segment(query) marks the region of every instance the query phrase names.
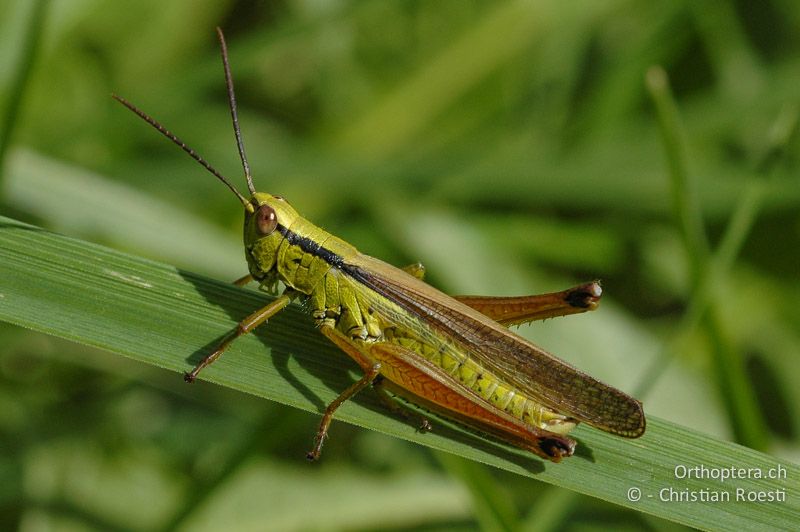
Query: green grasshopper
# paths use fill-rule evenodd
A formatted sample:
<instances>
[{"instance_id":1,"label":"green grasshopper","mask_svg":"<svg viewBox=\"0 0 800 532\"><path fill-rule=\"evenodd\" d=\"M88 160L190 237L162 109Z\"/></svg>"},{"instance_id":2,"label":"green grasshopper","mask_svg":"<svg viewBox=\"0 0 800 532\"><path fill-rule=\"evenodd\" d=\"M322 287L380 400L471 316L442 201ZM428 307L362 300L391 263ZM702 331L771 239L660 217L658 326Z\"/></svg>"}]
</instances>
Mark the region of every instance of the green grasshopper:
<instances>
[{"instance_id":1,"label":"green grasshopper","mask_svg":"<svg viewBox=\"0 0 800 532\"><path fill-rule=\"evenodd\" d=\"M336 408L371 384L396 412L399 408L391 394L554 462L573 454L576 442L565 435L580 422L620 436L635 438L645 433L645 419L641 402L561 361L508 329L506 326L596 309L602 292L598 282L589 283L561 292L523 297L448 296L423 282L424 269L420 264L400 269L359 252L356 248L305 219L280 196L255 191L241 136L226 44L221 30L217 28L234 131L250 195L248 200L230 182L176 136L125 99L114 97L185 151L231 189L244 207L244 245L249 274L234 282L239 286L255 280L264 289L276 293L279 281L286 289L271 303L242 320L184 379L192 383L201 370L218 359L234 339L253 330L296 300L302 300L322 334L355 360L365 374L337 397L324 412L309 459L317 460ZM419 428L429 430L430 424L424 419Z\"/></svg>"}]
</instances>

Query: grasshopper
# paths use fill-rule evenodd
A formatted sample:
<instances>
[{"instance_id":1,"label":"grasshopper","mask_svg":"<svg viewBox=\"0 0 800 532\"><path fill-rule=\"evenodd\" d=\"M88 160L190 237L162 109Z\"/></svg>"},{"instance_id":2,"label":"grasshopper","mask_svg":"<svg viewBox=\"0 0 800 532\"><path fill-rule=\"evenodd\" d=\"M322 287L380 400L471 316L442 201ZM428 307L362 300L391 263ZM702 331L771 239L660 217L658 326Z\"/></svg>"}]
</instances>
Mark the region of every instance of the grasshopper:
<instances>
[{"instance_id":1,"label":"grasshopper","mask_svg":"<svg viewBox=\"0 0 800 532\"><path fill-rule=\"evenodd\" d=\"M340 394L324 411L309 460L318 459L336 409L370 384L397 411L394 395L555 463L573 454L576 443L566 434L581 422L622 437L637 438L645 432L645 419L641 402L565 363L509 330L508 326L596 309L602 292L599 282L587 283L561 292L521 297L448 296L423 282L424 268L419 264L400 269L359 252L355 247L306 220L283 197L256 191L242 141L226 43L222 31L217 28L235 137L250 197L246 198L226 178L170 131L122 97L112 96L164 135L223 182L236 196L244 208L244 245L249 274L234 282L240 286L256 280L262 289L276 293L279 281L286 289L272 302L245 318L183 378L192 383L204 368L219 358L234 339L255 329L297 299L304 302L321 333L353 359L363 369L363 376ZM429 430L430 424L424 419L419 428Z\"/></svg>"}]
</instances>

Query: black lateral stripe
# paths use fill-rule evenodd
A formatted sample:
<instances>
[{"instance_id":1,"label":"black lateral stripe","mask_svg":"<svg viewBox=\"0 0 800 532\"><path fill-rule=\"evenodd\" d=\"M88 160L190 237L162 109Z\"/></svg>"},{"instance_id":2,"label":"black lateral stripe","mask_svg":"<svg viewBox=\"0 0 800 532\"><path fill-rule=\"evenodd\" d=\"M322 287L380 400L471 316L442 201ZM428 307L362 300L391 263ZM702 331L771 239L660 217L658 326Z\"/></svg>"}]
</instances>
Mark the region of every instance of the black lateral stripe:
<instances>
[{"instance_id":1,"label":"black lateral stripe","mask_svg":"<svg viewBox=\"0 0 800 532\"><path fill-rule=\"evenodd\" d=\"M339 268L344 267L344 261L342 257L335 253L323 247L317 242L307 237L302 236L290 230L284 226L278 224L277 229L284 237L290 245L297 246L304 252L320 258L332 266Z\"/></svg>"}]
</instances>

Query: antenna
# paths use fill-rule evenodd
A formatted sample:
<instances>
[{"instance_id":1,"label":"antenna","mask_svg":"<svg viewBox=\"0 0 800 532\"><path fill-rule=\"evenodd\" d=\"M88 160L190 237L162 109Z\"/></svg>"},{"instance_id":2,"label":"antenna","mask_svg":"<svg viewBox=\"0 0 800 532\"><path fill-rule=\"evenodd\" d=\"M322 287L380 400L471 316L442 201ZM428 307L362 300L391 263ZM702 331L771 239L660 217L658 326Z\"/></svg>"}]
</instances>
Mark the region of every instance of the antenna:
<instances>
[{"instance_id":1,"label":"antenna","mask_svg":"<svg viewBox=\"0 0 800 532\"><path fill-rule=\"evenodd\" d=\"M200 164L221 181L237 196L240 201L248 210L253 208L246 198L221 174L189 146L154 119L139 109L134 105L125 99L113 93L112 97L137 115L178 146L191 157Z\"/></svg>"},{"instance_id":2,"label":"antenna","mask_svg":"<svg viewBox=\"0 0 800 532\"><path fill-rule=\"evenodd\" d=\"M238 114L233 82L229 64L227 46L222 30L218 26L216 29L221 49L222 60L224 69L231 116L236 140L249 192L252 194L256 193L246 155L238 121Z\"/></svg>"}]
</instances>

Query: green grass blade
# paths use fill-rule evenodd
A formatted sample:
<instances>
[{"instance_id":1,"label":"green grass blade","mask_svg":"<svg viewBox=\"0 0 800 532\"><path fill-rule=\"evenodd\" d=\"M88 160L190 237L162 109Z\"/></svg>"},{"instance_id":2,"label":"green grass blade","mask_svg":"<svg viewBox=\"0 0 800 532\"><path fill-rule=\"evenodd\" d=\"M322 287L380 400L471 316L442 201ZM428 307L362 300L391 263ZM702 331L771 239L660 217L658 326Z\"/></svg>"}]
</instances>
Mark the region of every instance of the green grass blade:
<instances>
[{"instance_id":1,"label":"green grass blade","mask_svg":"<svg viewBox=\"0 0 800 532\"><path fill-rule=\"evenodd\" d=\"M204 274L233 278L240 275L242 266L242 245L240 240L202 217L125 184L116 182L85 168L26 149L14 149L8 156L8 174L2 190L8 204L32 214L56 231L82 236L87 239L102 242L112 246L124 246L126 250L154 257L178 265L202 264Z\"/></svg>"},{"instance_id":2,"label":"green grass blade","mask_svg":"<svg viewBox=\"0 0 800 532\"><path fill-rule=\"evenodd\" d=\"M636 440L625 440L582 426L574 433L580 444L576 455L560 464L545 463L530 455L478 437L439 420L431 434L418 434L413 427L386 414L373 394L365 393L341 407L336 419L366 427L631 508L702 529L726 530L791 528L800 522L800 467L739 445L714 439L651 416L646 436ZM240 319L269 300L268 296L88 243L60 236L7 218L0 218L0 320L102 348L174 371L185 371ZM321 337L300 307L290 307L256 334L238 340L225 355L202 375L207 380L308 411L318 412L352 381L357 367ZM708 478L675 478L676 466L715 468L755 468L763 473L782 467L782 479L751 478L722 481ZM671 488L676 493L727 493L730 502L662 502L658 495ZM736 490L772 492L786 498L784 502L736 503ZM643 497L638 502L627 499L630 488L640 488ZM175 386L183 386L176 374ZM336 438L336 423L330 436Z\"/></svg>"},{"instance_id":3,"label":"green grass blade","mask_svg":"<svg viewBox=\"0 0 800 532\"><path fill-rule=\"evenodd\" d=\"M680 117L669 84L666 72L660 67L653 67L646 73L646 83L656 110L670 174L673 208L692 269L692 281L696 284L707 266L709 247L703 226L702 216L695 189L696 181L690 178L688 167L687 144Z\"/></svg>"},{"instance_id":4,"label":"green grass blade","mask_svg":"<svg viewBox=\"0 0 800 532\"><path fill-rule=\"evenodd\" d=\"M473 512L481 530L506 531L513 531L519 529L512 500L507 490L494 479L486 469L479 464L458 457L448 453L436 452L435 456L444 469L453 477L458 479L469 491L471 496Z\"/></svg>"},{"instance_id":5,"label":"green grass blade","mask_svg":"<svg viewBox=\"0 0 800 532\"><path fill-rule=\"evenodd\" d=\"M45 0L39 0L31 3L29 13L26 14L28 18L20 47L19 58L9 85L9 96L4 108L0 122L0 172L5 166L5 160L22 106L24 94L40 47L47 7L49 2Z\"/></svg>"},{"instance_id":6,"label":"green grass blade","mask_svg":"<svg viewBox=\"0 0 800 532\"><path fill-rule=\"evenodd\" d=\"M670 172L674 209L682 235L689 265L692 291L699 294L698 300L703 301L704 280L712 273L713 261L703 225L701 209L695 194L697 180L693 179L688 168L687 144L676 102L673 97L666 71L659 67L652 67L646 74L646 83L656 109ZM713 346L713 361L718 388L725 401L731 425L739 442L758 449L765 449L767 445L766 425L759 413L753 386L747 375L743 356L730 339L716 305L711 305L707 311L698 310L698 317L702 319ZM726 253L732 253L732 246L726 246ZM738 223L733 229L739 229Z\"/></svg>"}]
</instances>

